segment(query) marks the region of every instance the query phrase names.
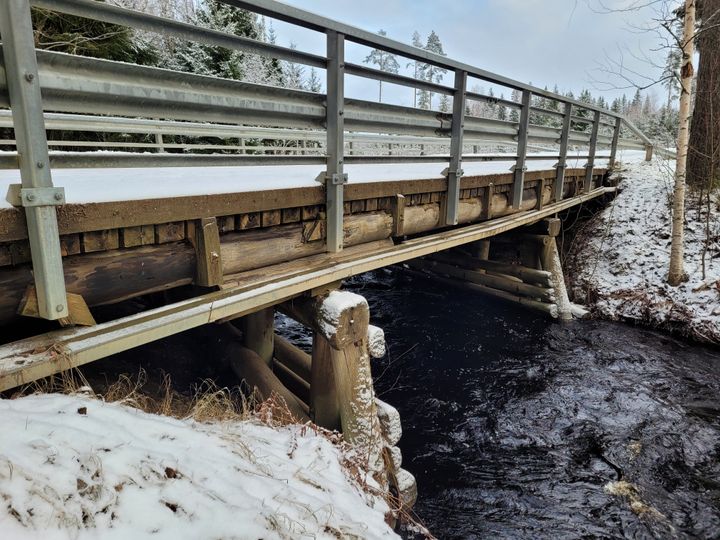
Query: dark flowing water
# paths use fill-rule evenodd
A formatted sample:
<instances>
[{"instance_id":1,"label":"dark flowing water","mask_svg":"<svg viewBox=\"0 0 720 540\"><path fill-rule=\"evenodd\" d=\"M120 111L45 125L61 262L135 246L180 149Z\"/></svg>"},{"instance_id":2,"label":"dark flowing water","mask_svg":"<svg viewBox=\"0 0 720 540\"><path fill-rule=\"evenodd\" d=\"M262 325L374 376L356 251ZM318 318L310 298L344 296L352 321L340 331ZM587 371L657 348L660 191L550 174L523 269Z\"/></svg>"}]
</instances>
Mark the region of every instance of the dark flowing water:
<instances>
[{"instance_id":1,"label":"dark flowing water","mask_svg":"<svg viewBox=\"0 0 720 540\"><path fill-rule=\"evenodd\" d=\"M401 410L404 432L401 443L405 467L416 476L420 494L415 513L438 538L720 538L720 353L652 332L613 323L589 321L560 325L526 311L461 289L455 289L397 271L383 271L355 279L348 287L369 299L373 323L385 329L390 355L374 365L378 395ZM605 485L622 480L619 495L606 492Z\"/></svg>"},{"instance_id":2,"label":"dark flowing water","mask_svg":"<svg viewBox=\"0 0 720 540\"><path fill-rule=\"evenodd\" d=\"M385 330L390 354L373 364L377 394L400 410L403 422L403 466L416 476L420 493L415 513L438 538L525 538L529 539L626 538L720 538L720 353L653 332L615 323L584 321L561 325L521 308L393 269L361 276L349 282L347 288L365 296L370 302L372 322ZM151 383L158 384L164 371L170 372L176 389L189 388L200 379L212 378L222 385L236 385L234 375L207 358L208 335L200 328L90 365L85 371L93 385L144 368ZM278 316L280 331L308 347L308 333Z\"/></svg>"}]
</instances>

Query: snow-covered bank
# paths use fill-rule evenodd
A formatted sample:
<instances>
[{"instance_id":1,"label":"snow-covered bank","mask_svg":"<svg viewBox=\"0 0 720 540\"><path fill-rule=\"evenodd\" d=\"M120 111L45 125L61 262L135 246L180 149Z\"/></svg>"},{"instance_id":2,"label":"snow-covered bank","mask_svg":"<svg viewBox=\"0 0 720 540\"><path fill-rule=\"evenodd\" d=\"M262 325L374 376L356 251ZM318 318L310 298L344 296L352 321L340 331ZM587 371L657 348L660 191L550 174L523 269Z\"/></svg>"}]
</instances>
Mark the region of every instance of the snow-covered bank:
<instances>
[{"instance_id":1,"label":"snow-covered bank","mask_svg":"<svg viewBox=\"0 0 720 540\"><path fill-rule=\"evenodd\" d=\"M690 279L678 287L671 287L666 283L670 248L670 209L674 162L654 161L629 163L622 170L621 194L581 232L570 254L570 271L573 293L579 301L588 303L598 315L606 318L630 320L652 326L677 330L703 342L720 343L720 213L715 202L709 225L711 241L705 254L705 274L703 278L703 252L706 248L705 211L698 217L697 202L688 197L685 233L685 269Z\"/></svg>"},{"instance_id":2,"label":"snow-covered bank","mask_svg":"<svg viewBox=\"0 0 720 540\"><path fill-rule=\"evenodd\" d=\"M78 395L42 394L11 400L0 400L0 498L0 529L2 538L140 539L375 538L397 538L384 519L389 508L384 500L363 490L343 462L349 457L344 449L307 426L270 427L257 420L203 423L148 414L125 406ZM371 478L362 478L372 486Z\"/></svg>"}]
</instances>

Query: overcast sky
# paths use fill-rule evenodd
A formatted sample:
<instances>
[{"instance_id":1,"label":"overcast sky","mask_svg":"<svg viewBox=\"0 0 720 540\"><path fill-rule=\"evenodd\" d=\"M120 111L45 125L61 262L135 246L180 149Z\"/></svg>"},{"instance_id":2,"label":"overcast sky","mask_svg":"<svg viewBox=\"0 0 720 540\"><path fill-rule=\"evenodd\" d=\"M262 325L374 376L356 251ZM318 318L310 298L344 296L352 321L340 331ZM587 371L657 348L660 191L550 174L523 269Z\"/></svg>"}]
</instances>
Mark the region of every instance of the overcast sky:
<instances>
[{"instance_id":1,"label":"overcast sky","mask_svg":"<svg viewBox=\"0 0 720 540\"><path fill-rule=\"evenodd\" d=\"M391 38L410 43L413 31L418 30L424 39L431 30L438 32L448 56L541 87L558 85L562 91L571 90L577 95L582 88L589 88L596 94L611 98L624 91L597 89L594 80L608 77L595 69L608 55L617 60L622 57L629 68L651 76L658 72L651 66L632 57L646 55L663 64L666 51L652 52L658 45L656 35L633 32L630 27L644 25L653 14L648 12L602 14L592 10L598 0L308 0L284 0L289 4L371 31L385 30ZM316 33L299 29L280 23L274 23L279 45L287 45L292 41L302 50L324 53L324 40ZM347 93L359 96L377 87L377 83L349 81ZM412 100L411 92L388 88L386 92L389 101L405 104ZM368 51L356 46L348 46L348 57L355 62L361 62ZM628 0L605 0L608 5L626 4ZM662 88L655 90L658 97L663 95ZM632 96L635 89L623 90ZM453 84L449 75L444 83Z\"/></svg>"}]
</instances>

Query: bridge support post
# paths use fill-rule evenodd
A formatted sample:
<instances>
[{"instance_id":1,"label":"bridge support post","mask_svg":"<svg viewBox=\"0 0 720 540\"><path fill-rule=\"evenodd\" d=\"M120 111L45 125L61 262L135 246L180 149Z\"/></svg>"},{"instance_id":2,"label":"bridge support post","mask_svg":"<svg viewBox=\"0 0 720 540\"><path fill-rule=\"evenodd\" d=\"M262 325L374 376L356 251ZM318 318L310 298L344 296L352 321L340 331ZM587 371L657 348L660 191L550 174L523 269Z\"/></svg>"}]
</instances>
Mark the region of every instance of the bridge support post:
<instances>
[{"instance_id":1,"label":"bridge support post","mask_svg":"<svg viewBox=\"0 0 720 540\"><path fill-rule=\"evenodd\" d=\"M617 116L615 123L612 140L611 147L611 151L608 165L608 169L610 170L614 169L615 166L618 147L622 123L622 118Z\"/></svg>"},{"instance_id":2,"label":"bridge support post","mask_svg":"<svg viewBox=\"0 0 720 540\"><path fill-rule=\"evenodd\" d=\"M63 188L53 188L48 150L29 2L25 0L5 0L0 3L0 30L8 91L12 112L21 178L20 203L25 210L38 306L38 316L52 320L68 317L68 309L56 211L55 206L65 203Z\"/></svg>"},{"instance_id":3,"label":"bridge support post","mask_svg":"<svg viewBox=\"0 0 720 540\"><path fill-rule=\"evenodd\" d=\"M269 307L245 316L241 320L241 326L243 333L243 341L245 346L254 352L268 365L272 364L274 345L274 317L275 311L273 307Z\"/></svg>"},{"instance_id":4,"label":"bridge support post","mask_svg":"<svg viewBox=\"0 0 720 540\"><path fill-rule=\"evenodd\" d=\"M559 202L563 199L565 174L571 124L572 110L572 103L565 103L562 130L560 142L560 149L559 160L556 166L556 175L553 193L555 202Z\"/></svg>"},{"instance_id":5,"label":"bridge support post","mask_svg":"<svg viewBox=\"0 0 720 540\"><path fill-rule=\"evenodd\" d=\"M512 193L512 208L519 209L522 203L524 187L524 180L526 169L526 159L528 139L529 122L532 93L528 90L524 90L522 95L521 110L519 121L518 136L518 143L516 164L514 170L514 177Z\"/></svg>"},{"instance_id":6,"label":"bridge support post","mask_svg":"<svg viewBox=\"0 0 720 540\"><path fill-rule=\"evenodd\" d=\"M463 141L467 78L467 72L460 70L456 70L454 87L452 129L450 151L450 161L447 174L448 186L447 191L445 225L458 225L458 220L460 193L460 184L463 173L462 166Z\"/></svg>"},{"instance_id":7,"label":"bridge support post","mask_svg":"<svg viewBox=\"0 0 720 540\"><path fill-rule=\"evenodd\" d=\"M593 120L589 146L588 160L586 166L585 179L584 181L583 192L587 193L591 191L594 172L594 167L597 145L600 123L600 111L595 111Z\"/></svg>"},{"instance_id":8,"label":"bridge support post","mask_svg":"<svg viewBox=\"0 0 720 540\"><path fill-rule=\"evenodd\" d=\"M344 185L349 180L344 172L344 108L345 40L344 35L332 30L327 30L327 113L326 119L327 127L327 168L325 178L327 234L327 251L333 253L341 251L343 247L343 223Z\"/></svg>"}]
</instances>

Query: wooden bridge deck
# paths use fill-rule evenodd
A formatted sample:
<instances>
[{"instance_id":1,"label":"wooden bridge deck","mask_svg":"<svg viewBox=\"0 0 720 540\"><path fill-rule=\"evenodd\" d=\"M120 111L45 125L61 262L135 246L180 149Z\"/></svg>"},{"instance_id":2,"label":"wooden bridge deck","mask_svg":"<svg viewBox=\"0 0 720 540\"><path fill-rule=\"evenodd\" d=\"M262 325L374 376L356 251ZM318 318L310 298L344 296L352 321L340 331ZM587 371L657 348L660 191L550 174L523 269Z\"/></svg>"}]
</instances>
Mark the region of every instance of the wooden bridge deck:
<instances>
[{"instance_id":1,"label":"wooden bridge deck","mask_svg":"<svg viewBox=\"0 0 720 540\"><path fill-rule=\"evenodd\" d=\"M447 229L440 222L442 200L448 185L443 178L349 184L346 189L345 218L346 249L337 254L326 253L323 239L324 197L322 186L285 187L274 190L129 201L69 204L58 209L68 292L82 295L90 306L116 302L135 296L197 282L198 264L203 255L197 251L195 226L200 218L212 218L217 224L222 265L219 282L189 300L94 326L67 328L0 347L0 391L207 323L239 317L355 275L493 236L529 224L615 190L603 184L606 168L595 169L593 188L583 193L584 168L566 170L563 201L553 203L552 188L556 173L554 169L527 171L522 208L513 210L508 202L513 177L510 173L463 177L461 187L461 225ZM4 254L0 261L0 321L13 320L32 277L24 236L23 213L6 207L0 211L0 253Z\"/></svg>"}]
</instances>

